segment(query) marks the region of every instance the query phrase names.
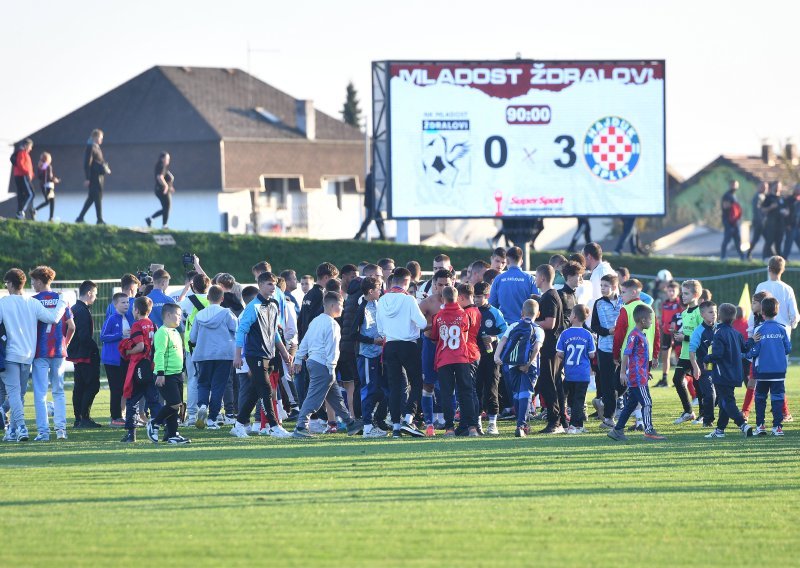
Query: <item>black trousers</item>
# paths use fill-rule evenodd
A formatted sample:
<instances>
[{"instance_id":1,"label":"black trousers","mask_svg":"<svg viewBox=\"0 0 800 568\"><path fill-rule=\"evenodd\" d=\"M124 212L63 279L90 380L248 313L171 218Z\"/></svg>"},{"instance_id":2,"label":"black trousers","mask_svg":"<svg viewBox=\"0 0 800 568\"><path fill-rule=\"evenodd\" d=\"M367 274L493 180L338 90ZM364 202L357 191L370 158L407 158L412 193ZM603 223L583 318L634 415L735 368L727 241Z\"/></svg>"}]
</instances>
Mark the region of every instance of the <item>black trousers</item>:
<instances>
[{"instance_id":1,"label":"black trousers","mask_svg":"<svg viewBox=\"0 0 800 568\"><path fill-rule=\"evenodd\" d=\"M499 414L499 390L500 368L493 360L494 353L482 354L478 365L477 374L477 385L476 389L481 403L478 410L482 409L490 416Z\"/></svg>"},{"instance_id":2,"label":"black trousers","mask_svg":"<svg viewBox=\"0 0 800 568\"><path fill-rule=\"evenodd\" d=\"M91 409L95 397L99 391L100 387L99 375L100 376L99 358L95 355L90 363L75 363L74 368L74 383L72 399L73 405L73 409L76 421L84 419L90 419Z\"/></svg>"},{"instance_id":3,"label":"black trousers","mask_svg":"<svg viewBox=\"0 0 800 568\"><path fill-rule=\"evenodd\" d=\"M590 382L586 382L567 382L567 389L569 393L570 419L570 425L577 427L583 427L586 417L584 410L586 395Z\"/></svg>"},{"instance_id":4,"label":"black trousers","mask_svg":"<svg viewBox=\"0 0 800 568\"><path fill-rule=\"evenodd\" d=\"M536 392L543 397L548 411L548 426L553 427L557 425L560 421L563 427L567 425L566 410L566 398L563 383L563 379L560 366L556 364L555 358L555 354L542 354L541 358L539 379L536 384Z\"/></svg>"},{"instance_id":5,"label":"black trousers","mask_svg":"<svg viewBox=\"0 0 800 568\"><path fill-rule=\"evenodd\" d=\"M94 205L98 223L104 222L102 212L102 197L104 182L104 176L99 176L90 179L89 192L83 207L77 219L79 221L83 221L85 215L93 203Z\"/></svg>"},{"instance_id":6,"label":"black trousers","mask_svg":"<svg viewBox=\"0 0 800 568\"><path fill-rule=\"evenodd\" d=\"M460 427L477 427L477 415L475 410L473 394L474 385L469 363L456 363L442 366L437 370L442 397L442 408L447 429L453 428L455 411L453 407L453 393L457 394L460 411Z\"/></svg>"},{"instance_id":7,"label":"black trousers","mask_svg":"<svg viewBox=\"0 0 800 568\"><path fill-rule=\"evenodd\" d=\"M55 198L49 198L47 197L50 191L49 189L44 189L43 192L44 201L35 208L36 212L37 211L49 205L49 219L53 220L54 216Z\"/></svg>"},{"instance_id":8,"label":"black trousers","mask_svg":"<svg viewBox=\"0 0 800 568\"><path fill-rule=\"evenodd\" d=\"M159 393L164 400L164 404L153 422L158 425L166 425L165 435L165 439L176 435L177 431L179 410L173 407L183 402L183 374L165 375L164 384L158 388Z\"/></svg>"},{"instance_id":9,"label":"black trousers","mask_svg":"<svg viewBox=\"0 0 800 568\"><path fill-rule=\"evenodd\" d=\"M752 232L752 236L750 242L750 247L747 253L748 258L751 256L756 245L761 238L764 234L764 230L765 228L763 222L753 223L751 227Z\"/></svg>"},{"instance_id":10,"label":"black trousers","mask_svg":"<svg viewBox=\"0 0 800 568\"><path fill-rule=\"evenodd\" d=\"M422 388L421 354L418 343L414 341L390 341L385 344L383 353L385 370L390 391L389 406L391 417L393 423L401 423L403 413L415 415L420 400Z\"/></svg>"},{"instance_id":11,"label":"black trousers","mask_svg":"<svg viewBox=\"0 0 800 568\"><path fill-rule=\"evenodd\" d=\"M271 371L270 360L265 358L246 357L247 363L250 370L250 380L246 390L240 394L240 410L237 419L240 424L249 424L250 418L257 403L261 401L270 426L276 426L277 422L272 401L273 390L269 377Z\"/></svg>"},{"instance_id":12,"label":"black trousers","mask_svg":"<svg viewBox=\"0 0 800 568\"><path fill-rule=\"evenodd\" d=\"M106 364L105 367L110 393L110 414L112 420L122 419L122 400L124 383L127 370L127 361L124 365L112 365Z\"/></svg>"},{"instance_id":13,"label":"black trousers","mask_svg":"<svg viewBox=\"0 0 800 568\"><path fill-rule=\"evenodd\" d=\"M682 405L683 413L688 414L692 413L691 399L685 379L686 372L691 369L690 362L685 359L679 359L678 364L675 369L673 380L673 384L676 390Z\"/></svg>"},{"instance_id":14,"label":"black trousers","mask_svg":"<svg viewBox=\"0 0 800 568\"><path fill-rule=\"evenodd\" d=\"M606 352L597 350L598 362L598 372L596 376L598 395L603 400L604 410L604 414L603 418L611 419L614 415L617 399L617 394L619 383L619 373L611 352Z\"/></svg>"},{"instance_id":15,"label":"black trousers","mask_svg":"<svg viewBox=\"0 0 800 568\"><path fill-rule=\"evenodd\" d=\"M14 176L14 181L16 186L18 207L17 208L18 215L23 214L24 218L31 219L33 218L33 209L34 191L30 180L25 176Z\"/></svg>"},{"instance_id":16,"label":"black trousers","mask_svg":"<svg viewBox=\"0 0 800 568\"><path fill-rule=\"evenodd\" d=\"M171 207L171 199L172 195L170 191L165 192L159 191L155 191L155 195L161 205L161 209L154 213L151 217L152 219L161 216L163 225L167 225Z\"/></svg>"}]
</instances>

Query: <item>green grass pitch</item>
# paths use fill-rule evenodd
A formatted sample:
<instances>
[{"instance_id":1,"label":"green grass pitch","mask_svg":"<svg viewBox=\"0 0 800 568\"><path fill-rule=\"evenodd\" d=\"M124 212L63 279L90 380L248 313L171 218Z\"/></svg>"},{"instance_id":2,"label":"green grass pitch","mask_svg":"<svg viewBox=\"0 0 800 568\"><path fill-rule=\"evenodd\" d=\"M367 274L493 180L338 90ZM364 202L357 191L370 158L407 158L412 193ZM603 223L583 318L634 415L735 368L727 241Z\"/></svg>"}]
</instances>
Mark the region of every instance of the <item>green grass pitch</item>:
<instances>
[{"instance_id":1,"label":"green grass pitch","mask_svg":"<svg viewBox=\"0 0 800 568\"><path fill-rule=\"evenodd\" d=\"M185 447L154 446L140 429L138 443L132 447L120 445L121 430L70 431L66 442L0 444L0 535L0 563L7 566L130 566L134 565L219 566L522 566L556 562L562 565L793 565L800 547L800 422L787 424L785 438L745 438L733 427L725 440L705 440L700 426L671 425L680 408L673 389L653 389L655 427L669 438L661 443L648 442L635 432L628 443L614 443L590 420L588 435L514 438L510 422L501 423L502 436L451 440L360 440L336 434L306 441L230 437L227 427L217 432L183 429L193 442ZM789 381L790 406L800 415L799 372L794 368ZM95 416L107 416L108 390L99 394ZM29 394L27 411L31 432L35 432Z\"/></svg>"}]
</instances>

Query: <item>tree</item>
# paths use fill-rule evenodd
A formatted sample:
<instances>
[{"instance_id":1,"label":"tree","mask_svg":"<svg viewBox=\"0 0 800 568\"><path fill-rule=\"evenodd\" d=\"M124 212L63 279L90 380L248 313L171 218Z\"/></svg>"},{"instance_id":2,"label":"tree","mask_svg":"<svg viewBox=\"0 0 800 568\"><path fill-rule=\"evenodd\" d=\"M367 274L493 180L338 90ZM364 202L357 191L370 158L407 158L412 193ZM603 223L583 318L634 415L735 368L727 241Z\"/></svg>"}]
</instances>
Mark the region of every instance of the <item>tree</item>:
<instances>
[{"instance_id":1,"label":"tree","mask_svg":"<svg viewBox=\"0 0 800 568\"><path fill-rule=\"evenodd\" d=\"M360 102L358 98L356 90L351 80L348 84L346 91L346 99L341 112L342 118L345 123L358 128L361 124L361 110L359 106Z\"/></svg>"}]
</instances>

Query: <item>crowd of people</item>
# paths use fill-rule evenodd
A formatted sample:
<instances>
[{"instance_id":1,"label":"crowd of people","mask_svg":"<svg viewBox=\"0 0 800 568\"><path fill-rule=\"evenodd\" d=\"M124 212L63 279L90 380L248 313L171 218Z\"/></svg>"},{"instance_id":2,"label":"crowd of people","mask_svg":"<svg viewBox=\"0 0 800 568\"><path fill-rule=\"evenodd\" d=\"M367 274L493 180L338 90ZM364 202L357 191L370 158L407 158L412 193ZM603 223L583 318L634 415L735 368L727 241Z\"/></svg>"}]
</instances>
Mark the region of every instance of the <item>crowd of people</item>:
<instances>
[{"instance_id":1,"label":"crowd of people","mask_svg":"<svg viewBox=\"0 0 800 568\"><path fill-rule=\"evenodd\" d=\"M97 298L97 285L88 279L79 286L77 301L71 307L51 287L56 272L42 265L27 274L15 267L4 274L8 295L0 300L4 441L28 441L24 409L28 378L32 377L37 442L51 440L50 416L58 439L68 438L64 361L74 364L73 429L102 428L92 412L103 365L110 394L110 426L124 430L123 443L136 442L139 427L153 443L187 444L186 428L217 430L229 426L231 435L305 438L336 433L373 438L499 435L498 420L513 420L515 437L530 436L532 421L541 421L540 435L583 434L593 427L605 430L613 440L626 440L626 432L641 431L646 440L664 440L653 425L650 383L659 364L663 373L655 387L667 387L674 359L672 381L682 408L674 423L709 427L708 438L722 438L731 419L743 435L783 435L783 424L791 421L784 390L791 331L800 320L793 290L780 279L786 264L778 255L768 260L769 279L755 289L749 319L733 303L716 304L697 279L676 282L665 269L648 289L624 267L611 267L598 244L590 241L579 254L556 255L530 272L522 271L523 253L518 247L500 248L457 273L446 254L434 257L432 278L422 282L419 262L398 266L390 258L338 267L323 261L312 275L298 276L291 268L276 274L265 260L252 267L255 286L242 286L227 272L209 277L195 255L180 292L170 295L171 274L161 268L144 278L126 273L107 308L97 344L91 310ZM741 408L736 400L735 388L747 386ZM768 398L772 409L771 425L765 419ZM35 295L24 294L29 275ZM755 402L755 427L748 421Z\"/></svg>"}]
</instances>

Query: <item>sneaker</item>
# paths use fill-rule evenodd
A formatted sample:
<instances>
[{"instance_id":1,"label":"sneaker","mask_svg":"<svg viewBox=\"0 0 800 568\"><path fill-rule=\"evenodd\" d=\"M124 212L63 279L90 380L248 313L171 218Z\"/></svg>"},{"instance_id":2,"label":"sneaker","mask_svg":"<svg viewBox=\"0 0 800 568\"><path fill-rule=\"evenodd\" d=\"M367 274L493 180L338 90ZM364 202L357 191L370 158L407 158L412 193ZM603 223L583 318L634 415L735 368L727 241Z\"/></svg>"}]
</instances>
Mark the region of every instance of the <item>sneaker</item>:
<instances>
[{"instance_id":1,"label":"sneaker","mask_svg":"<svg viewBox=\"0 0 800 568\"><path fill-rule=\"evenodd\" d=\"M616 426L615 425L614 421L609 418L604 418L600 425L601 430L602 429L612 429Z\"/></svg>"},{"instance_id":2,"label":"sneaker","mask_svg":"<svg viewBox=\"0 0 800 568\"><path fill-rule=\"evenodd\" d=\"M438 421L434 421L434 429L437 430L444 430L445 428L445 423L442 419Z\"/></svg>"},{"instance_id":3,"label":"sneaker","mask_svg":"<svg viewBox=\"0 0 800 568\"><path fill-rule=\"evenodd\" d=\"M662 435L658 434L656 430L651 428L650 430L644 432L644 438L653 441L664 441L666 438Z\"/></svg>"},{"instance_id":4,"label":"sneaker","mask_svg":"<svg viewBox=\"0 0 800 568\"><path fill-rule=\"evenodd\" d=\"M455 430L452 428L448 428L443 435L444 437L448 437L448 438L457 436L456 435Z\"/></svg>"},{"instance_id":5,"label":"sneaker","mask_svg":"<svg viewBox=\"0 0 800 568\"><path fill-rule=\"evenodd\" d=\"M154 443L158 443L159 439L159 426L155 424L153 418L147 422L147 435L150 440Z\"/></svg>"},{"instance_id":6,"label":"sneaker","mask_svg":"<svg viewBox=\"0 0 800 568\"><path fill-rule=\"evenodd\" d=\"M485 432L486 432L487 435L499 435L500 433L497 424L494 422L489 422Z\"/></svg>"},{"instance_id":7,"label":"sneaker","mask_svg":"<svg viewBox=\"0 0 800 568\"><path fill-rule=\"evenodd\" d=\"M184 422L182 424L183 427L189 427L196 426L196 416L188 416Z\"/></svg>"},{"instance_id":8,"label":"sneaker","mask_svg":"<svg viewBox=\"0 0 800 568\"><path fill-rule=\"evenodd\" d=\"M612 439L616 441L627 441L628 439L624 432L624 431L616 429L617 428L613 428L607 432L607 436Z\"/></svg>"},{"instance_id":9,"label":"sneaker","mask_svg":"<svg viewBox=\"0 0 800 568\"><path fill-rule=\"evenodd\" d=\"M433 424L429 424L426 428L425 435L427 437L434 437L435 435L435 429Z\"/></svg>"},{"instance_id":10,"label":"sneaker","mask_svg":"<svg viewBox=\"0 0 800 568\"><path fill-rule=\"evenodd\" d=\"M754 433L754 429L749 424L745 423L741 427L742 434L746 437L752 437Z\"/></svg>"},{"instance_id":11,"label":"sneaker","mask_svg":"<svg viewBox=\"0 0 800 568\"><path fill-rule=\"evenodd\" d=\"M208 409L206 405L202 405L198 410L195 423L196 428L203 429L207 425L208 415Z\"/></svg>"},{"instance_id":12,"label":"sneaker","mask_svg":"<svg viewBox=\"0 0 800 568\"><path fill-rule=\"evenodd\" d=\"M122 443L132 443L136 442L136 438L135 429L131 430L128 430L126 434L120 441Z\"/></svg>"},{"instance_id":13,"label":"sneaker","mask_svg":"<svg viewBox=\"0 0 800 568\"><path fill-rule=\"evenodd\" d=\"M536 414L531 417L533 420L542 421L546 421L548 416L546 408L540 412L540 413Z\"/></svg>"},{"instance_id":14,"label":"sneaker","mask_svg":"<svg viewBox=\"0 0 800 568\"><path fill-rule=\"evenodd\" d=\"M173 436L167 439L167 443L174 445L183 445L190 444L191 441L187 438L184 437L177 433Z\"/></svg>"},{"instance_id":15,"label":"sneaker","mask_svg":"<svg viewBox=\"0 0 800 568\"><path fill-rule=\"evenodd\" d=\"M102 425L89 418L82 419L79 427L84 428L93 429L102 427Z\"/></svg>"},{"instance_id":16,"label":"sneaker","mask_svg":"<svg viewBox=\"0 0 800 568\"><path fill-rule=\"evenodd\" d=\"M685 422L694 420L696 419L696 415L692 412L693 413L684 413L676 419L674 420L673 424L681 424Z\"/></svg>"},{"instance_id":17,"label":"sneaker","mask_svg":"<svg viewBox=\"0 0 800 568\"><path fill-rule=\"evenodd\" d=\"M299 416L299 412L300 412L298 407L292 407L286 419L288 421L296 421Z\"/></svg>"},{"instance_id":18,"label":"sneaker","mask_svg":"<svg viewBox=\"0 0 800 568\"><path fill-rule=\"evenodd\" d=\"M310 431L306 428L295 428L295 430L291 433L291 437L297 439L307 439L314 438Z\"/></svg>"},{"instance_id":19,"label":"sneaker","mask_svg":"<svg viewBox=\"0 0 800 568\"><path fill-rule=\"evenodd\" d=\"M560 425L556 425L554 428L552 433L555 434L564 434L566 431L564 427Z\"/></svg>"},{"instance_id":20,"label":"sneaker","mask_svg":"<svg viewBox=\"0 0 800 568\"><path fill-rule=\"evenodd\" d=\"M386 438L387 432L376 426L365 426L362 436L364 438Z\"/></svg>"},{"instance_id":21,"label":"sneaker","mask_svg":"<svg viewBox=\"0 0 800 568\"><path fill-rule=\"evenodd\" d=\"M109 426L113 428L124 428L125 426L125 420L123 419L115 419L110 421Z\"/></svg>"},{"instance_id":22,"label":"sneaker","mask_svg":"<svg viewBox=\"0 0 800 568\"><path fill-rule=\"evenodd\" d=\"M253 434L258 435L262 432L262 430L260 422L254 422L249 425L248 432L249 434ZM268 426L267 428L264 429L268 429Z\"/></svg>"},{"instance_id":23,"label":"sneaker","mask_svg":"<svg viewBox=\"0 0 800 568\"><path fill-rule=\"evenodd\" d=\"M237 423L237 419L236 415L227 415L227 414L223 417L222 422L223 425L228 425L233 426Z\"/></svg>"},{"instance_id":24,"label":"sneaker","mask_svg":"<svg viewBox=\"0 0 800 568\"><path fill-rule=\"evenodd\" d=\"M574 426L570 426L568 430L565 432L568 434L584 434L587 432L585 427L582 426L578 427Z\"/></svg>"},{"instance_id":25,"label":"sneaker","mask_svg":"<svg viewBox=\"0 0 800 568\"><path fill-rule=\"evenodd\" d=\"M245 425L240 423L237 421L231 430L231 435L235 437L242 438L248 438L248 429Z\"/></svg>"},{"instance_id":26,"label":"sneaker","mask_svg":"<svg viewBox=\"0 0 800 568\"><path fill-rule=\"evenodd\" d=\"M761 425L757 425L752 435L757 436L765 436L767 435L767 431L764 425L763 424Z\"/></svg>"},{"instance_id":27,"label":"sneaker","mask_svg":"<svg viewBox=\"0 0 800 568\"><path fill-rule=\"evenodd\" d=\"M147 226L149 229L152 225L152 220L150 217L146 217L145 220Z\"/></svg>"},{"instance_id":28,"label":"sneaker","mask_svg":"<svg viewBox=\"0 0 800 568\"><path fill-rule=\"evenodd\" d=\"M662 379L658 381L655 385L656 388L663 388L668 386L667 380L666 378L662 376Z\"/></svg>"},{"instance_id":29,"label":"sneaker","mask_svg":"<svg viewBox=\"0 0 800 568\"><path fill-rule=\"evenodd\" d=\"M281 438L283 439L291 437L291 433L286 430L280 425L275 426L268 429L269 435L270 437Z\"/></svg>"},{"instance_id":30,"label":"sneaker","mask_svg":"<svg viewBox=\"0 0 800 568\"><path fill-rule=\"evenodd\" d=\"M604 404L601 398L594 398L592 401L593 406L596 411L597 415L597 417L599 417L603 416L604 412Z\"/></svg>"},{"instance_id":31,"label":"sneaker","mask_svg":"<svg viewBox=\"0 0 800 568\"><path fill-rule=\"evenodd\" d=\"M726 436L725 435L724 431L716 428L713 431L708 434L707 433L704 437L708 439L720 438L724 438Z\"/></svg>"},{"instance_id":32,"label":"sneaker","mask_svg":"<svg viewBox=\"0 0 800 568\"><path fill-rule=\"evenodd\" d=\"M704 423L704 421L702 417L700 417L696 419L691 421L691 424L696 425L700 425Z\"/></svg>"},{"instance_id":33,"label":"sneaker","mask_svg":"<svg viewBox=\"0 0 800 568\"><path fill-rule=\"evenodd\" d=\"M67 433L65 429L57 429L56 432L56 436L58 440L63 440L67 439Z\"/></svg>"},{"instance_id":34,"label":"sneaker","mask_svg":"<svg viewBox=\"0 0 800 568\"><path fill-rule=\"evenodd\" d=\"M470 427L468 431L468 437L479 437L479 435L477 429L474 427Z\"/></svg>"},{"instance_id":35,"label":"sneaker","mask_svg":"<svg viewBox=\"0 0 800 568\"><path fill-rule=\"evenodd\" d=\"M50 438L49 433L47 434L39 434L35 437L33 441L36 442L46 442L50 440Z\"/></svg>"},{"instance_id":36,"label":"sneaker","mask_svg":"<svg viewBox=\"0 0 800 568\"><path fill-rule=\"evenodd\" d=\"M714 428L714 422L707 422L709 423L703 422L702 427L703 428Z\"/></svg>"},{"instance_id":37,"label":"sneaker","mask_svg":"<svg viewBox=\"0 0 800 568\"><path fill-rule=\"evenodd\" d=\"M401 431L400 429L394 429L393 428L391 437L393 440L400 439L401 439L402 436Z\"/></svg>"},{"instance_id":38,"label":"sneaker","mask_svg":"<svg viewBox=\"0 0 800 568\"><path fill-rule=\"evenodd\" d=\"M526 432L524 427L518 426L515 430L515 437L522 438L520 437L525 437L527 436L527 432Z\"/></svg>"},{"instance_id":39,"label":"sneaker","mask_svg":"<svg viewBox=\"0 0 800 568\"><path fill-rule=\"evenodd\" d=\"M414 425L407 422L403 421L401 425L401 430L406 433L414 437L425 437L425 433L424 433L418 429Z\"/></svg>"},{"instance_id":40,"label":"sneaker","mask_svg":"<svg viewBox=\"0 0 800 568\"><path fill-rule=\"evenodd\" d=\"M627 431L643 431L645 430L644 425L643 423L634 423L636 424L630 426Z\"/></svg>"},{"instance_id":41,"label":"sneaker","mask_svg":"<svg viewBox=\"0 0 800 568\"><path fill-rule=\"evenodd\" d=\"M481 424L480 424L476 427L476 431L479 436L483 436L484 435L484 431Z\"/></svg>"},{"instance_id":42,"label":"sneaker","mask_svg":"<svg viewBox=\"0 0 800 568\"><path fill-rule=\"evenodd\" d=\"M308 429L310 433L315 434L320 434L325 433L328 426L326 421L318 419L308 421Z\"/></svg>"},{"instance_id":43,"label":"sneaker","mask_svg":"<svg viewBox=\"0 0 800 568\"><path fill-rule=\"evenodd\" d=\"M503 409L498 416L498 420L504 421L507 420L511 420L516 418L515 413L510 409Z\"/></svg>"},{"instance_id":44,"label":"sneaker","mask_svg":"<svg viewBox=\"0 0 800 568\"><path fill-rule=\"evenodd\" d=\"M19 442L27 441L29 440L29 436L27 428L25 426L21 426L17 431L16 441Z\"/></svg>"},{"instance_id":45,"label":"sneaker","mask_svg":"<svg viewBox=\"0 0 800 568\"><path fill-rule=\"evenodd\" d=\"M339 432L338 426L334 424L329 424L326 428L324 432L324 434L335 434Z\"/></svg>"},{"instance_id":46,"label":"sneaker","mask_svg":"<svg viewBox=\"0 0 800 568\"><path fill-rule=\"evenodd\" d=\"M691 404L694 408L695 407L699 406L699 403L698 398L694 397L691 403Z\"/></svg>"},{"instance_id":47,"label":"sneaker","mask_svg":"<svg viewBox=\"0 0 800 568\"><path fill-rule=\"evenodd\" d=\"M364 427L363 421L360 419L355 419L349 423L346 427L347 435L352 436L359 435L363 433Z\"/></svg>"},{"instance_id":48,"label":"sneaker","mask_svg":"<svg viewBox=\"0 0 800 568\"><path fill-rule=\"evenodd\" d=\"M568 429L566 430L566 434L574 434L576 433L576 429L574 426L570 425Z\"/></svg>"},{"instance_id":49,"label":"sneaker","mask_svg":"<svg viewBox=\"0 0 800 568\"><path fill-rule=\"evenodd\" d=\"M14 431L9 429L5 431L5 433L3 439L4 442L16 442L17 440L17 436L16 431Z\"/></svg>"},{"instance_id":50,"label":"sneaker","mask_svg":"<svg viewBox=\"0 0 800 568\"><path fill-rule=\"evenodd\" d=\"M556 428L557 427L549 425L537 432L540 434L545 434L545 435L549 434L553 434L556 432Z\"/></svg>"},{"instance_id":51,"label":"sneaker","mask_svg":"<svg viewBox=\"0 0 800 568\"><path fill-rule=\"evenodd\" d=\"M782 426L776 426L772 428L772 435L775 436L784 436L783 429L782 431Z\"/></svg>"},{"instance_id":52,"label":"sneaker","mask_svg":"<svg viewBox=\"0 0 800 568\"><path fill-rule=\"evenodd\" d=\"M793 422L793 416L790 414L785 414L783 420L784 423L788 423Z\"/></svg>"},{"instance_id":53,"label":"sneaker","mask_svg":"<svg viewBox=\"0 0 800 568\"><path fill-rule=\"evenodd\" d=\"M206 422L206 426L205 426L207 430L220 430L221 428L215 421L211 420L207 420Z\"/></svg>"}]
</instances>

